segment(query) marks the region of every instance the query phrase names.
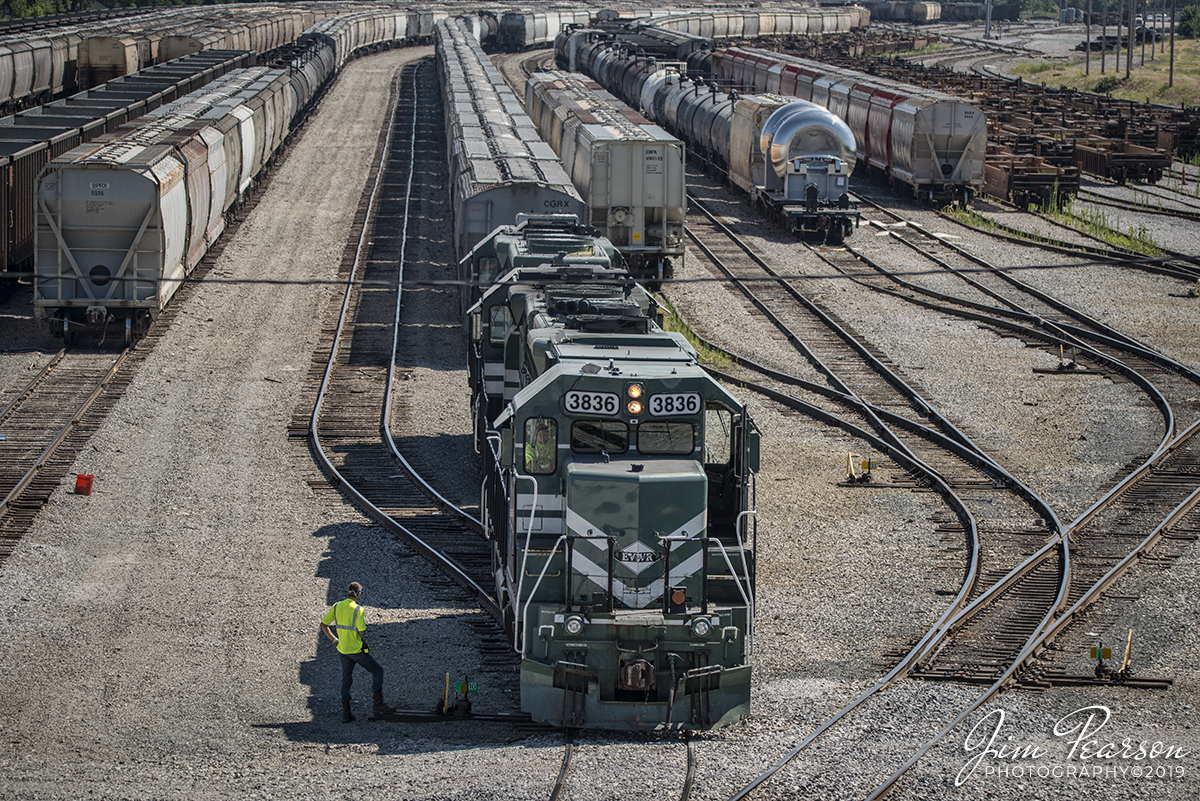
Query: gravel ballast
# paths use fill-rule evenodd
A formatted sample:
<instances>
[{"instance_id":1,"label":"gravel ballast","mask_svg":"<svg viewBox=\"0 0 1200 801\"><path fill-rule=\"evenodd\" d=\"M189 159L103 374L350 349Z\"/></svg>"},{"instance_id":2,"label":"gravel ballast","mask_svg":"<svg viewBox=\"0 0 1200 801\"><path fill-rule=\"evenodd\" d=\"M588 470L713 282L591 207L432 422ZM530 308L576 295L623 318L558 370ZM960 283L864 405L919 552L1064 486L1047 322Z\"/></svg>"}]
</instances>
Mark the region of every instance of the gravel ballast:
<instances>
[{"instance_id":1,"label":"gravel ballast","mask_svg":"<svg viewBox=\"0 0 1200 801\"><path fill-rule=\"evenodd\" d=\"M304 447L288 440L288 426L335 286L212 283L196 292L72 469L97 476L91 497L70 494L71 474L0 572L0 799L547 799L559 770L563 737L483 723L399 724L366 722L369 682L361 671L355 681L357 723L340 724L337 657L315 626L352 579L364 583L372 650L387 671L386 696L394 706L426 709L440 695L442 676L480 661L471 641L477 610L430 589L428 567L328 489ZM735 388L763 431L763 469L757 481L760 563L753 715L730 729L700 734L694 799L727 799L883 674L889 652L912 642L935 620L961 579L961 553L936 530L943 505L934 493L840 488L847 453L866 450L853 438ZM1119 645L1132 628L1138 672L1174 679L1170 691L1108 687L1006 693L974 714L900 782L892 799L1191 799L1197 795L1197 635L1194 629L1200 548L1178 541L1173 561L1147 561L1121 583L1094 625L1106 644ZM1026 479L1069 520L1154 434L1156 419L1129 387L1094 375L1072 384L1032 374L1047 354L995 333L858 289L813 270L800 248L766 226L747 223L742 233L768 258L814 276L814 293L920 382L949 417L978 420L970 433L1002 460L1030 468ZM433 52L419 47L352 61L276 170L259 203L214 264L210 278L334 279L388 109L388 88L402 64ZM852 798L870 791L912 746L940 728L980 690L966 685L906 682L759 791L753 798ZM1024 271L1023 278L1198 368L1197 305L1177 296L1179 282L1096 266ZM582 733L565 798L678 798L686 754L680 738ZM796 358L720 284L705 281L668 289L672 300L706 335L734 349L794 370ZM463 352L447 331L445 355L408 359L404 386L419 408L450 397L433 415L412 418L406 437L465 437L469 431ZM1080 708L1103 705L1112 711L1100 741L1160 742L1188 751L1182 759L1068 758L1070 736L1054 736L1054 723ZM0 308L0 389L22 386L55 345L28 321L28 289ZM956 787L972 752L963 742L988 709L1006 713L998 742L1044 752L1016 761L992 757ZM1013 266L1029 264L1029 252L979 237L970 244ZM479 709L515 709L509 686L484 686L476 702ZM1061 660L1075 673L1090 673L1083 642ZM1148 779L1131 771L1148 767L1183 768L1183 775ZM446 489L469 499L469 480ZM690 258L681 274L700 277Z\"/></svg>"}]
</instances>

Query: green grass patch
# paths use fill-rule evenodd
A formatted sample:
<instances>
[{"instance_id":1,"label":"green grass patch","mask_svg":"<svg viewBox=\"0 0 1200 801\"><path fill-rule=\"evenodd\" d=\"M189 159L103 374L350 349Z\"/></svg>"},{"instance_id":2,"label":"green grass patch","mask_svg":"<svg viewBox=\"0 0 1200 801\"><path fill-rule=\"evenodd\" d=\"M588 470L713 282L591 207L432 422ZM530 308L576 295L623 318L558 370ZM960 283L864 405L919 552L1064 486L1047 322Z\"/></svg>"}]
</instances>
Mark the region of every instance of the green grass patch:
<instances>
[{"instance_id":1,"label":"green grass patch","mask_svg":"<svg viewBox=\"0 0 1200 801\"><path fill-rule=\"evenodd\" d=\"M1123 99L1172 105L1200 105L1200 41L1176 38L1175 44L1174 84L1168 87L1170 74L1169 41L1157 44L1151 59L1151 45L1146 44L1144 65L1141 45L1135 42L1130 77L1126 79L1126 55L1124 50L1119 51L1120 69L1116 67L1117 56L1111 52L1104 58L1105 72L1101 73L1101 53L1091 53L1089 69L1085 71L1085 53L1073 52L1069 61L1044 61L1050 68L1037 73L1037 81L1052 86L1059 86L1111 95ZM1101 34L1099 27L1093 27L1093 41ZM1080 28L1079 39L1083 42L1084 32ZM1109 34L1116 32L1110 25Z\"/></svg>"},{"instance_id":2,"label":"green grass patch","mask_svg":"<svg viewBox=\"0 0 1200 801\"><path fill-rule=\"evenodd\" d=\"M902 51L898 51L882 54L900 58L915 57L935 54L950 49L951 45L946 43L936 42L919 49Z\"/></svg>"},{"instance_id":3,"label":"green grass patch","mask_svg":"<svg viewBox=\"0 0 1200 801\"><path fill-rule=\"evenodd\" d=\"M1069 198L1060 204L1048 203L1039 207L1036 211L1044 216L1092 236L1115 248L1133 253L1154 256L1164 255L1162 249L1153 239L1145 225L1133 226L1123 233L1115 226L1115 222L1101 209L1093 207L1075 207L1074 198Z\"/></svg>"},{"instance_id":4,"label":"green grass patch","mask_svg":"<svg viewBox=\"0 0 1200 801\"><path fill-rule=\"evenodd\" d=\"M678 314L668 300L660 295L656 298L665 310L663 322L663 327L665 331L681 333L696 350L702 364L717 369L725 369L731 366L733 361L727 354L704 343Z\"/></svg>"},{"instance_id":5,"label":"green grass patch","mask_svg":"<svg viewBox=\"0 0 1200 801\"><path fill-rule=\"evenodd\" d=\"M1035 75L1050 71L1054 69L1054 65L1048 62L1019 62L1014 69L1014 72L1019 75Z\"/></svg>"}]
</instances>

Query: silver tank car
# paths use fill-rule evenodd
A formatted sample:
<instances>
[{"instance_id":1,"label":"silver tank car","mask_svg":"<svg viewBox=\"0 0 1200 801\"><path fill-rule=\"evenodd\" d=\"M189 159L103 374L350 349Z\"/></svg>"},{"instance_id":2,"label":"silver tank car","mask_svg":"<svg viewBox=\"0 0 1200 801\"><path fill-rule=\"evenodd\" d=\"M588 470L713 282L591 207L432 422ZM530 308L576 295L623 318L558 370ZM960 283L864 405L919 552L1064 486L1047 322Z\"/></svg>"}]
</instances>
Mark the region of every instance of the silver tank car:
<instances>
[{"instance_id":1,"label":"silver tank car","mask_svg":"<svg viewBox=\"0 0 1200 801\"><path fill-rule=\"evenodd\" d=\"M640 279L659 280L672 277L674 268L684 257L683 225L686 212L685 144L618 100L594 82L573 73L552 71L532 74L527 80L525 106L541 135L558 154L589 209L588 222L620 250L630 271Z\"/></svg>"},{"instance_id":2,"label":"silver tank car","mask_svg":"<svg viewBox=\"0 0 1200 801\"><path fill-rule=\"evenodd\" d=\"M466 257L474 246L499 226L517 224L519 214L567 213L582 221L586 219L586 207L552 148L543 142L522 104L482 50L479 43L459 18L449 18L437 24L436 49L446 122L451 199L454 218L454 242L459 259Z\"/></svg>"},{"instance_id":3,"label":"silver tank car","mask_svg":"<svg viewBox=\"0 0 1200 801\"><path fill-rule=\"evenodd\" d=\"M693 158L747 193L752 204L790 230L811 239L838 243L851 233L861 217L849 195L849 177L855 166L855 140L848 126L825 109L810 103L797 105L795 99L772 95L740 95L722 90L716 84L683 78L684 65L677 62L659 63L623 49L619 40L606 40L592 32L580 31L569 34L581 43L572 49L570 40L559 40L559 52L573 53L583 71L592 74L598 82L639 105L645 115L685 141ZM764 131L770 118L778 112L770 131Z\"/></svg>"},{"instance_id":4,"label":"silver tank car","mask_svg":"<svg viewBox=\"0 0 1200 801\"><path fill-rule=\"evenodd\" d=\"M987 139L986 112L962 98L792 56L751 48L729 48L715 52L711 63L715 79L752 91L778 92L822 105L847 123L855 137L860 164L897 190L927 201L965 202L982 188Z\"/></svg>"}]
</instances>

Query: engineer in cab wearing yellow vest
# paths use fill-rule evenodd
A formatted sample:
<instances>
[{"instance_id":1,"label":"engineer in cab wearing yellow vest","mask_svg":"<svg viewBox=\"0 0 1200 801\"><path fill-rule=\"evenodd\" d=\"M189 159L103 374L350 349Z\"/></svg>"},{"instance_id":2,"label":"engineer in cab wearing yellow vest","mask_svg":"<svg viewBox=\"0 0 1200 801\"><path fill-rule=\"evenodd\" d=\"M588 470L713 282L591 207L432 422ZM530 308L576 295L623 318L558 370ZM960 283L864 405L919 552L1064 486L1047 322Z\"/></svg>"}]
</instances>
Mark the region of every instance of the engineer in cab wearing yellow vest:
<instances>
[{"instance_id":1,"label":"engineer in cab wearing yellow vest","mask_svg":"<svg viewBox=\"0 0 1200 801\"><path fill-rule=\"evenodd\" d=\"M373 675L373 716L378 717L394 714L395 710L385 704L382 693L384 670L371 655L362 637L366 629L364 610L357 602L363 590L358 582L351 582L348 589L348 597L331 607L322 619L319 628L337 647L341 663L342 673L341 697L342 703L342 722L347 723L356 719L351 710L351 689L354 666L360 665Z\"/></svg>"}]
</instances>

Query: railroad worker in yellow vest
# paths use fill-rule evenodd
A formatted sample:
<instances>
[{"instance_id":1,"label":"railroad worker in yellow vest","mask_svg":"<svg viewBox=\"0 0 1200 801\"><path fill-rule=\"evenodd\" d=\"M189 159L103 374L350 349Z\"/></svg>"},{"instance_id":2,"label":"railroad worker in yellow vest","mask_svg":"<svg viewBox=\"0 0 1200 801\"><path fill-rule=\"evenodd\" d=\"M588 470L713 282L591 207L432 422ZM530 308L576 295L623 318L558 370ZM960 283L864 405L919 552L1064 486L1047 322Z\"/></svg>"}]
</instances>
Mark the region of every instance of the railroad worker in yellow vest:
<instances>
[{"instance_id":1,"label":"railroad worker in yellow vest","mask_svg":"<svg viewBox=\"0 0 1200 801\"><path fill-rule=\"evenodd\" d=\"M331 607L324 616L319 627L321 632L337 646L342 670L341 698L342 704L342 722L347 723L356 719L351 710L351 690L354 666L360 665L373 675L373 715L377 717L393 714L395 710L385 704L382 693L384 670L369 653L362 637L366 629L363 607L357 603L363 589L358 582L351 582L348 589L348 597Z\"/></svg>"},{"instance_id":2,"label":"railroad worker in yellow vest","mask_svg":"<svg viewBox=\"0 0 1200 801\"><path fill-rule=\"evenodd\" d=\"M525 466L526 472L536 474L546 474L554 472L555 467L557 443L549 422L542 422L536 427L536 432L531 440L526 443L525 450Z\"/></svg>"}]
</instances>

